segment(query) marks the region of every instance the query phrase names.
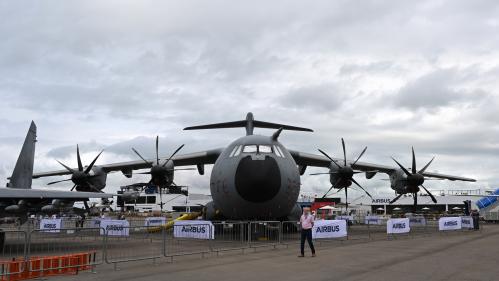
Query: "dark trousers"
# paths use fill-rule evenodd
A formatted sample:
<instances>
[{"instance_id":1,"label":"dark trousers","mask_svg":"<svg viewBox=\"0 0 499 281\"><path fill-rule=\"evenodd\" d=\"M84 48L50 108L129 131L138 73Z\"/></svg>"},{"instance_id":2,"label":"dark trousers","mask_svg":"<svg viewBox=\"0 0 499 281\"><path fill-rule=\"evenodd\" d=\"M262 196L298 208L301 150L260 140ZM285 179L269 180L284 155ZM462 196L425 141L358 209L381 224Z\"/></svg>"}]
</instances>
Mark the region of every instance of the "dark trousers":
<instances>
[{"instance_id":1,"label":"dark trousers","mask_svg":"<svg viewBox=\"0 0 499 281\"><path fill-rule=\"evenodd\" d=\"M307 240L312 253L313 254L315 254L315 250L312 239L312 229L302 229L301 234L301 254L304 255L304 252L305 240Z\"/></svg>"}]
</instances>

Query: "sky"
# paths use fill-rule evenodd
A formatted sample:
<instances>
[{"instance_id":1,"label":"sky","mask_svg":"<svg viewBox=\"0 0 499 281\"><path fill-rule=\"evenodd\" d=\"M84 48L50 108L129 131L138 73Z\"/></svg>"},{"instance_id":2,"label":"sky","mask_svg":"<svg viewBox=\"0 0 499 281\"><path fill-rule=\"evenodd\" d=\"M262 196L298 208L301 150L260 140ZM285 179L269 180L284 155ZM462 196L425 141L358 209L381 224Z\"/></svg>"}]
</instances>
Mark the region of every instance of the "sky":
<instances>
[{"instance_id":1,"label":"sky","mask_svg":"<svg viewBox=\"0 0 499 281\"><path fill-rule=\"evenodd\" d=\"M426 184L430 190L459 189L487 189L499 186L499 92L499 2L492 1L145 1L0 1L0 181L3 185L13 168L31 119L39 126L34 171L62 169L55 159L76 167L76 144L80 144L84 164L88 164L102 148L106 150L96 164L137 160L130 147L149 157L153 156L155 135L160 137L160 155L167 156L184 143L183 153L222 147L244 134L244 128L222 130L182 131L187 126L244 119L247 112L254 112L255 119L313 128L313 133L284 131L279 139L288 148L315 154L319 147L335 157L341 157L341 137L346 139L348 159L355 159L364 147L369 146L363 161L395 166L390 156L409 166L412 145L415 149L419 168L436 156L429 170L478 179L476 183L433 181ZM178 171L175 176L176 184L189 185L191 192L209 193L210 167L202 177L195 171ZM320 168L308 168L302 179L302 193L322 195L330 186L328 176L310 176L309 173L327 171ZM355 176L365 188L375 195L393 195L386 175L380 174L368 181L361 175ZM116 172L109 175L105 191L114 192L122 185L147 180L146 176L135 175L131 180ZM65 177L34 179L34 187L45 188L47 182ZM272 130L256 129L254 133L270 135ZM61 184L49 188L67 190L71 185Z\"/></svg>"}]
</instances>

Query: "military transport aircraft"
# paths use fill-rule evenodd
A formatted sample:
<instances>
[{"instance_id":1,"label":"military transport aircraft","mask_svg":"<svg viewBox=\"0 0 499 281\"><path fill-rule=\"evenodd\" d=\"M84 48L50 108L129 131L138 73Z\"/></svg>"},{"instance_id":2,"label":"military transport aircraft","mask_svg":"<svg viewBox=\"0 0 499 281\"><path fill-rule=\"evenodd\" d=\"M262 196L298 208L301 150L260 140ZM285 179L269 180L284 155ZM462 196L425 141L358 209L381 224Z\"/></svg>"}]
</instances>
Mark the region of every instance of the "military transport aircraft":
<instances>
[{"instance_id":1,"label":"military transport aircraft","mask_svg":"<svg viewBox=\"0 0 499 281\"><path fill-rule=\"evenodd\" d=\"M192 165L197 165L199 174L204 174L204 164L214 164L210 179L210 189L213 201L207 204L205 213L206 219L213 219L217 217L232 219L287 219L301 214L301 208L296 204L300 190L300 175L304 174L307 166L312 166L330 168L334 165L331 161L343 161L339 159L333 159L323 156L289 150L277 140L283 130L306 131L312 133L311 129L255 120L252 113L248 113L245 120L189 127L183 130L218 129L244 127L247 135L237 139L225 147L171 157L172 167ZM399 188L408 185L408 175L399 173L397 169L392 167L366 163L345 161L351 168L365 172L367 178L371 178L378 172L386 173L392 176L392 187ZM125 174L132 174L131 170L150 168L150 163L159 162L155 159L101 165L102 169L109 171L121 171ZM473 179L423 172L423 176L455 180L474 181ZM270 136L253 135L254 128L278 129ZM163 163L170 158L160 158L159 163ZM400 193L406 189L400 188Z\"/></svg>"},{"instance_id":2,"label":"military transport aircraft","mask_svg":"<svg viewBox=\"0 0 499 281\"><path fill-rule=\"evenodd\" d=\"M87 202L89 198L112 198L112 194L88 192L52 191L48 190L32 189L31 190L36 138L36 124L32 122L27 134L19 156L12 174L6 188L0 188L0 217L18 217L22 220L27 218L27 213L53 213L70 208L72 208L74 202L81 201Z\"/></svg>"}]
</instances>

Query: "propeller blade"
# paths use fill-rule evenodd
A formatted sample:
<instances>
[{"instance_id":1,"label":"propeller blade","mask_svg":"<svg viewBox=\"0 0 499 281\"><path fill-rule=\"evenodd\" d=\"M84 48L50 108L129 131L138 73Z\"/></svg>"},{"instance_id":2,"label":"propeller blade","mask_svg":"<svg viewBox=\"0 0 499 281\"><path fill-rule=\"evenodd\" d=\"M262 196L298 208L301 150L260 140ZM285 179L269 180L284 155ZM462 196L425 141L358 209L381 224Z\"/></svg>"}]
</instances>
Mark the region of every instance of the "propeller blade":
<instances>
[{"instance_id":1,"label":"propeller blade","mask_svg":"<svg viewBox=\"0 0 499 281\"><path fill-rule=\"evenodd\" d=\"M413 212L416 213L417 209L417 201L418 203L417 198L418 197L417 192L413 194L414 201Z\"/></svg>"},{"instance_id":2,"label":"propeller blade","mask_svg":"<svg viewBox=\"0 0 499 281\"><path fill-rule=\"evenodd\" d=\"M72 173L74 173L74 170L67 166L61 162L57 160L55 160L67 170Z\"/></svg>"},{"instance_id":3,"label":"propeller blade","mask_svg":"<svg viewBox=\"0 0 499 281\"><path fill-rule=\"evenodd\" d=\"M88 213L90 213L90 209L88 205L88 201L83 201L85 209Z\"/></svg>"},{"instance_id":4,"label":"propeller blade","mask_svg":"<svg viewBox=\"0 0 499 281\"><path fill-rule=\"evenodd\" d=\"M398 200L403 194L399 194L398 196L391 201L390 200L390 204L392 204Z\"/></svg>"},{"instance_id":5,"label":"propeller blade","mask_svg":"<svg viewBox=\"0 0 499 281\"><path fill-rule=\"evenodd\" d=\"M340 177L339 180L338 178L334 185L332 185L330 189L324 194L322 198L326 198L324 197L336 186L340 183L341 179ZM340 189L341 191L341 188Z\"/></svg>"},{"instance_id":6,"label":"propeller blade","mask_svg":"<svg viewBox=\"0 0 499 281\"><path fill-rule=\"evenodd\" d=\"M167 160L163 165L163 167L179 152L184 146L186 144L182 144L181 146L177 148L174 152Z\"/></svg>"},{"instance_id":7,"label":"propeller blade","mask_svg":"<svg viewBox=\"0 0 499 281\"><path fill-rule=\"evenodd\" d=\"M66 180L61 180L47 183L47 185L50 185L58 183L67 181L71 181L71 179L64 179Z\"/></svg>"},{"instance_id":8,"label":"propeller blade","mask_svg":"<svg viewBox=\"0 0 499 281\"><path fill-rule=\"evenodd\" d=\"M360 159L366 151L367 150L367 146L366 146L358 157L353 163L353 164L350 165L353 166L360 160Z\"/></svg>"},{"instance_id":9,"label":"propeller blade","mask_svg":"<svg viewBox=\"0 0 499 281\"><path fill-rule=\"evenodd\" d=\"M437 203L437 200L436 199L427 188L422 185L421 186L431 198L434 203Z\"/></svg>"},{"instance_id":10,"label":"propeller blade","mask_svg":"<svg viewBox=\"0 0 499 281\"><path fill-rule=\"evenodd\" d=\"M404 172L407 176L411 176L412 174L404 167L396 160L392 157L391 157L396 163Z\"/></svg>"},{"instance_id":11,"label":"propeller blade","mask_svg":"<svg viewBox=\"0 0 499 281\"><path fill-rule=\"evenodd\" d=\"M157 165L159 165L159 136L157 136L156 139L156 155Z\"/></svg>"},{"instance_id":12,"label":"propeller blade","mask_svg":"<svg viewBox=\"0 0 499 281\"><path fill-rule=\"evenodd\" d=\"M346 215L350 215L348 213L348 188L345 188L345 199L346 211Z\"/></svg>"},{"instance_id":13,"label":"propeller blade","mask_svg":"<svg viewBox=\"0 0 499 281\"><path fill-rule=\"evenodd\" d=\"M344 166L348 165L347 164L346 155L345 143L343 138L341 138L343 151L344 155Z\"/></svg>"},{"instance_id":14,"label":"propeller blade","mask_svg":"<svg viewBox=\"0 0 499 281\"><path fill-rule=\"evenodd\" d=\"M330 191L334 188L333 184L328 191L321 197L324 198L325 198Z\"/></svg>"},{"instance_id":15,"label":"propeller blade","mask_svg":"<svg viewBox=\"0 0 499 281\"><path fill-rule=\"evenodd\" d=\"M99 157L103 152L105 150L101 150L101 151L94 159L86 169L84 172L86 174L88 174L91 170L93 167L95 163Z\"/></svg>"},{"instance_id":16,"label":"propeller blade","mask_svg":"<svg viewBox=\"0 0 499 281\"><path fill-rule=\"evenodd\" d=\"M142 172L140 173L135 173L138 174L151 174L151 172Z\"/></svg>"},{"instance_id":17,"label":"propeller blade","mask_svg":"<svg viewBox=\"0 0 499 281\"><path fill-rule=\"evenodd\" d=\"M366 191L356 180L352 178L353 179L351 179L354 184L355 184L360 188L372 199L372 197L369 192Z\"/></svg>"},{"instance_id":18,"label":"propeller blade","mask_svg":"<svg viewBox=\"0 0 499 281\"><path fill-rule=\"evenodd\" d=\"M323 151L320 149L317 150L320 152L332 162L338 166L338 168L342 168L336 161Z\"/></svg>"},{"instance_id":19,"label":"propeller blade","mask_svg":"<svg viewBox=\"0 0 499 281\"><path fill-rule=\"evenodd\" d=\"M132 148L132 149L135 153L136 154L137 154L146 164L151 165L153 164L149 162L143 157L141 155L136 149Z\"/></svg>"},{"instance_id":20,"label":"propeller blade","mask_svg":"<svg viewBox=\"0 0 499 281\"><path fill-rule=\"evenodd\" d=\"M79 151L79 147L77 143L77 155L78 169L80 172L83 171L83 166L81 160L81 159Z\"/></svg>"},{"instance_id":21,"label":"propeller blade","mask_svg":"<svg viewBox=\"0 0 499 281\"><path fill-rule=\"evenodd\" d=\"M424 167L424 168L419 171L418 173L421 174L425 172L427 168L428 168L435 158L434 156Z\"/></svg>"},{"instance_id":22,"label":"propeller blade","mask_svg":"<svg viewBox=\"0 0 499 281\"><path fill-rule=\"evenodd\" d=\"M70 191L72 191L77 187L76 183L71 189Z\"/></svg>"},{"instance_id":23,"label":"propeller blade","mask_svg":"<svg viewBox=\"0 0 499 281\"><path fill-rule=\"evenodd\" d=\"M412 146L412 173L415 174L417 173L416 165L416 161L414 149Z\"/></svg>"}]
</instances>

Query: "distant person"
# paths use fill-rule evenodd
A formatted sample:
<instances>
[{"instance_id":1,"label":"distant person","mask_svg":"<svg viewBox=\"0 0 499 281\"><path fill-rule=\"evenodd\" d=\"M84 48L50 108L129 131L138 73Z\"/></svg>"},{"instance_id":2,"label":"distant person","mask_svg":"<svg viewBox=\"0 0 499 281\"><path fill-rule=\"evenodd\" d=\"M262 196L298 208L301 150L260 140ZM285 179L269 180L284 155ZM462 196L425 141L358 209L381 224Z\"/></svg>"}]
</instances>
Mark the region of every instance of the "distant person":
<instances>
[{"instance_id":1,"label":"distant person","mask_svg":"<svg viewBox=\"0 0 499 281\"><path fill-rule=\"evenodd\" d=\"M303 213L300 219L301 231L301 255L297 256L299 257L304 257L304 252L305 240L307 240L312 253L312 257L315 257L315 250L312 239L312 229L314 225L314 217L310 212L310 208L305 208L303 209Z\"/></svg>"},{"instance_id":2,"label":"distant person","mask_svg":"<svg viewBox=\"0 0 499 281\"><path fill-rule=\"evenodd\" d=\"M479 221L480 217L479 216L479 212L475 209L476 210L472 210L471 214L473 221L473 226L474 230L479 230Z\"/></svg>"}]
</instances>

